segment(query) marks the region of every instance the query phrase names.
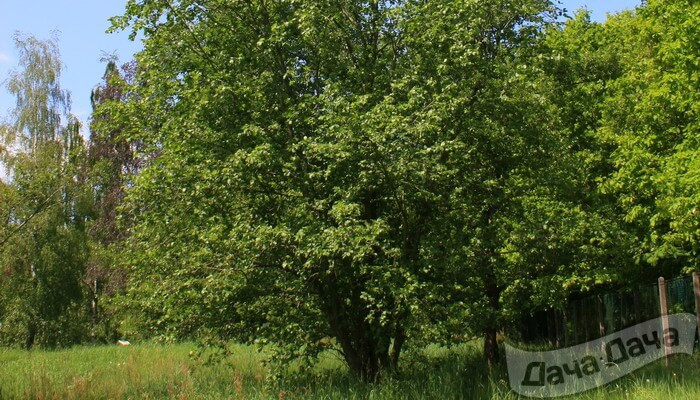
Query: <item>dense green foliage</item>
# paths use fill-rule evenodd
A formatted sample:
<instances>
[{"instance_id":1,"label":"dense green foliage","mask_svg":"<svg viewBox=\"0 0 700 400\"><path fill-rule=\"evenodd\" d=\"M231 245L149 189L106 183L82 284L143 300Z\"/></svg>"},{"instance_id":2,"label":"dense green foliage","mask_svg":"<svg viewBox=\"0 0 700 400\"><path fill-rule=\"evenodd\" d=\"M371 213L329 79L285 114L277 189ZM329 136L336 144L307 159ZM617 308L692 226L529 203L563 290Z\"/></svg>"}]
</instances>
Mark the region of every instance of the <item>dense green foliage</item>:
<instances>
[{"instance_id":1,"label":"dense green foliage","mask_svg":"<svg viewBox=\"0 0 700 400\"><path fill-rule=\"evenodd\" d=\"M600 129L601 139L615 145L611 156L615 171L607 178L603 189L614 194L624 213L623 217L633 228L638 237L637 256L642 261L672 273L680 266L690 270L698 267L699 241L700 170L698 160L700 153L700 91L700 49L698 44L700 9L696 1L650 1L635 17L628 15L619 17L612 29L615 33L629 37L619 62L624 73L611 83L611 94L606 100Z\"/></svg>"},{"instance_id":2,"label":"dense green foliage","mask_svg":"<svg viewBox=\"0 0 700 400\"><path fill-rule=\"evenodd\" d=\"M24 37L17 35L15 41L20 53L23 70L14 72L8 81L8 89L18 100L10 124L2 127L4 143L8 145L3 160L12 177L11 185L3 184L4 225L0 245L0 268L4 271L0 284L0 296L3 305L0 316L0 344L22 343L29 348L37 341L45 345L67 344L81 341L83 325L74 323L81 317L80 309L82 296L81 279L88 255L85 224L89 208L89 190L85 182L84 145L76 119L66 114L70 104L69 95L60 88L59 79L61 66L55 41L41 42L32 37Z\"/></svg>"},{"instance_id":3,"label":"dense green foliage","mask_svg":"<svg viewBox=\"0 0 700 400\"><path fill-rule=\"evenodd\" d=\"M697 267L700 244L700 97L700 8L695 0L650 0L638 9L612 16L604 24L591 22L586 12L565 20L553 2L545 0L471 1L329 1L129 0L124 15L113 19L113 30L128 29L144 36L145 49L122 71L110 60L104 80L94 92L90 143L83 145L73 122L61 125L59 108L68 101L56 82L60 65L51 42L26 53L25 73L15 75L9 85L19 102L3 143L22 146L24 156L3 152L14 177L0 187L0 226L19 251L0 257L7 278L0 277L0 329L40 321L45 332L67 316L92 337L112 338L115 333L167 339L200 338L262 345L279 361L301 360L304 369L326 350L338 351L354 374L370 382L397 370L401 353L430 343L453 344L482 336L487 361L498 361L497 333L517 338L517 322L534 311L560 307L573 296L646 283L661 275L672 277ZM43 82L47 95L32 100L21 91L30 82ZM43 290L33 265L42 265L55 282ZM3 343L17 343L17 335L0 337Z\"/></svg>"}]
</instances>

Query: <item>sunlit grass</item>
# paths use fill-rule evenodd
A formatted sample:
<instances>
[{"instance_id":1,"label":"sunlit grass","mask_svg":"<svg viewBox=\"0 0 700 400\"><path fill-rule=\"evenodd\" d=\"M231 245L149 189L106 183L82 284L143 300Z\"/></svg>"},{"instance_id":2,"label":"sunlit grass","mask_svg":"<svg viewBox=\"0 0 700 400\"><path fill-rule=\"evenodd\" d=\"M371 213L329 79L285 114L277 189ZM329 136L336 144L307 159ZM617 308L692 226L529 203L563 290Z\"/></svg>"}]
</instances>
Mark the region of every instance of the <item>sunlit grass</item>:
<instances>
[{"instance_id":1,"label":"sunlit grass","mask_svg":"<svg viewBox=\"0 0 700 400\"><path fill-rule=\"evenodd\" d=\"M265 380L268 372L262 365L261 358L252 348L234 345L233 353L226 364L207 365L192 355L198 350L193 344L159 345L142 344L125 347L112 346L82 347L57 351L42 351L0 350L0 399L290 399L515 399L520 398L508 389L505 368L487 369L477 345L466 345L451 349L432 347L405 357L400 375L376 385L362 384L349 375L340 361L332 354L325 355L314 375L280 382ZM700 399L700 354L693 357L682 355L673 358L670 369L658 362L602 388L568 398L605 400L628 399Z\"/></svg>"}]
</instances>

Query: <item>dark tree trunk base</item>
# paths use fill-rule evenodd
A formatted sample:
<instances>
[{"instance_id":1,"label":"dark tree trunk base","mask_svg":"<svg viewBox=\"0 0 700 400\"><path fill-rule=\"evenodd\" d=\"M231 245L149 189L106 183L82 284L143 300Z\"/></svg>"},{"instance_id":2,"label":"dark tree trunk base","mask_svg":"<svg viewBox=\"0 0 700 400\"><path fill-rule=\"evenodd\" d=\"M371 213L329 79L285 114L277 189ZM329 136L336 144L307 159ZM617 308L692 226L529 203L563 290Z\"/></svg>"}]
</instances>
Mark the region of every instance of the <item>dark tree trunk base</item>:
<instances>
[{"instance_id":1,"label":"dark tree trunk base","mask_svg":"<svg viewBox=\"0 0 700 400\"><path fill-rule=\"evenodd\" d=\"M494 329L486 333L484 337L484 354L489 366L493 366L499 363L500 359L498 348L497 337L497 333Z\"/></svg>"}]
</instances>

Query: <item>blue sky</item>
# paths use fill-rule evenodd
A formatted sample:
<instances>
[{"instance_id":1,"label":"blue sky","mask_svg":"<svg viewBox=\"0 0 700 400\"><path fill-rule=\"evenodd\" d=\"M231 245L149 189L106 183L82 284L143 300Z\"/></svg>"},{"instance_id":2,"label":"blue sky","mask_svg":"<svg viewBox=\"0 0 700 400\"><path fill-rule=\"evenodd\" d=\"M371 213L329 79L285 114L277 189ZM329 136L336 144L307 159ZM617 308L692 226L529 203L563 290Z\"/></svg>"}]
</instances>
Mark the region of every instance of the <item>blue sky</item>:
<instances>
[{"instance_id":1,"label":"blue sky","mask_svg":"<svg viewBox=\"0 0 700 400\"><path fill-rule=\"evenodd\" d=\"M569 15L573 15L574 11L584 7L592 11L592 20L602 22L605 20L607 13L615 13L627 9L633 9L641 4L641 0L559 0L561 7L565 8L569 11Z\"/></svg>"},{"instance_id":2,"label":"blue sky","mask_svg":"<svg viewBox=\"0 0 700 400\"><path fill-rule=\"evenodd\" d=\"M109 26L108 18L120 14L127 0L0 0L0 72L0 82L5 80L9 72L18 63L12 36L15 31L31 34L41 39L49 38L52 30L60 30L59 41L62 58L65 65L61 81L63 88L71 91L73 102L72 110L82 121L87 121L91 110L89 98L92 88L99 82L104 71L104 66L100 61L102 52L115 53L123 63L130 60L132 55L140 49L140 42L129 42L127 32L108 34L104 32ZM640 0L561 0L563 6L573 14L574 10L584 6L591 10L593 19L603 22L607 12L615 12L627 8L633 8L640 4ZM4 117L13 104L13 98L4 90L4 84L0 94L0 117Z\"/></svg>"},{"instance_id":3,"label":"blue sky","mask_svg":"<svg viewBox=\"0 0 700 400\"><path fill-rule=\"evenodd\" d=\"M89 117L91 110L89 97L92 89L100 80L104 72L104 65L100 61L103 51L110 53L115 52L121 61L129 61L133 53L139 50L141 43L129 41L127 32L106 35L105 31L110 25L107 18L120 14L125 7L126 0L0 0L0 81L5 81L10 70L17 65L17 57L12 36L15 31L31 34L40 39L49 39L52 30L60 30L59 45L65 67L61 79L62 86L71 92L73 103L72 112L85 121ZM3 89L0 93L0 116L6 115L8 109L12 108L14 99Z\"/></svg>"}]
</instances>

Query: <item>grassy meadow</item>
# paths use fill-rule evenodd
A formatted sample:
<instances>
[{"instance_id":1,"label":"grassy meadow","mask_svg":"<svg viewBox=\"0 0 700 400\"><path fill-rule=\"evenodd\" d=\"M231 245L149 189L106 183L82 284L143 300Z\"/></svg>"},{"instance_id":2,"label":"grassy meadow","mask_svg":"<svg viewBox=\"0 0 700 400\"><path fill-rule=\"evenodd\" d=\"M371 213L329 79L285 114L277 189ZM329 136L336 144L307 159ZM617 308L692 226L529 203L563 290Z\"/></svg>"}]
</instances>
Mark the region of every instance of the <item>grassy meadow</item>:
<instances>
[{"instance_id":1,"label":"grassy meadow","mask_svg":"<svg viewBox=\"0 0 700 400\"><path fill-rule=\"evenodd\" d=\"M432 348L405 358L400 379L388 379L377 385L363 384L348 376L339 359L329 355L320 362L313 376L279 382L265 379L269 371L264 367L258 354L251 348L238 346L225 364L207 365L194 356L198 348L191 344L159 345L144 344L125 347L112 346L82 347L56 351L42 351L0 350L0 400L23 399L379 399L515 399L520 397L509 390L505 368L488 370L476 345L467 345L451 350ZM620 399L700 399L700 354L692 356L678 355L667 370L660 361L607 386L570 398L611 400Z\"/></svg>"}]
</instances>

